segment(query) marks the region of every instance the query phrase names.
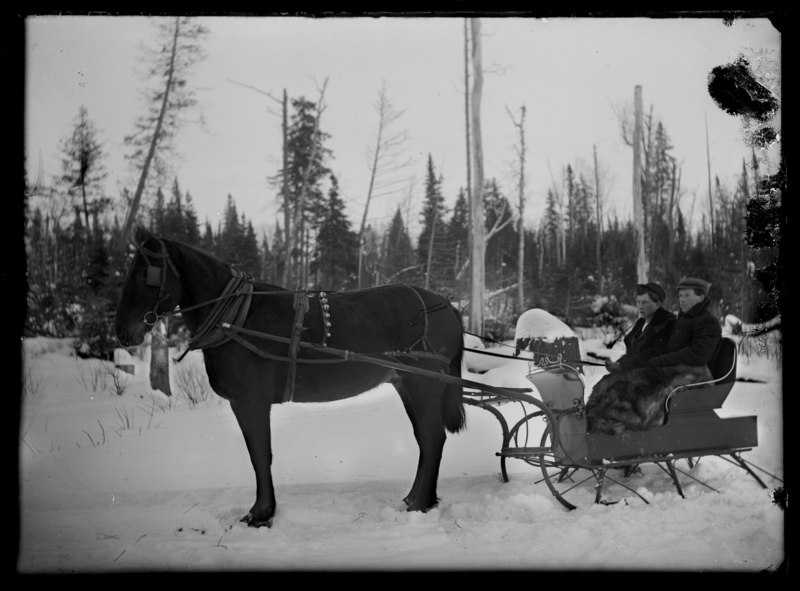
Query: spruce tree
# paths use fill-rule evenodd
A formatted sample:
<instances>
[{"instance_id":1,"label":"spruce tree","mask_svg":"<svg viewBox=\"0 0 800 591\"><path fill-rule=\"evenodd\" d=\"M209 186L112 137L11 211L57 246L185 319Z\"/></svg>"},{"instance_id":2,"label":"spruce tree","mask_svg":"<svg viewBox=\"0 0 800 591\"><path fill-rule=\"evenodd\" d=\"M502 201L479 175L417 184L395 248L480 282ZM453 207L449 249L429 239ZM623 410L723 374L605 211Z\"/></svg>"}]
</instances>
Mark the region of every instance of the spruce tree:
<instances>
[{"instance_id":1,"label":"spruce tree","mask_svg":"<svg viewBox=\"0 0 800 591\"><path fill-rule=\"evenodd\" d=\"M86 107L80 106L71 135L61 141L62 159L61 165L62 171L58 180L66 192L80 197L83 219L83 225L87 241L91 238L90 219L95 211L103 211L112 201L102 194L103 189L102 184L107 175L103 163L106 156L98 137L98 132L89 117Z\"/></svg>"},{"instance_id":2,"label":"spruce tree","mask_svg":"<svg viewBox=\"0 0 800 591\"><path fill-rule=\"evenodd\" d=\"M358 245L358 236L351 228L351 224L345 213L345 204L339 196L338 182L334 174L330 175L331 186L329 190L326 210L316 238L316 250L311 266L312 273L316 278L315 282L320 288L329 289L340 289L351 286L356 279L358 271L357 265Z\"/></svg>"},{"instance_id":3,"label":"spruce tree","mask_svg":"<svg viewBox=\"0 0 800 591\"><path fill-rule=\"evenodd\" d=\"M170 200L165 209L162 232L162 236L171 239L183 242L187 242L188 233L186 227L186 220L184 215L181 191L179 186L178 179L175 177L172 188Z\"/></svg>"},{"instance_id":4,"label":"spruce tree","mask_svg":"<svg viewBox=\"0 0 800 591\"><path fill-rule=\"evenodd\" d=\"M414 249L399 207L398 207L384 236L381 261L382 275L385 283L391 283L402 281L404 276L409 276L413 271L415 260Z\"/></svg>"},{"instance_id":5,"label":"spruce tree","mask_svg":"<svg viewBox=\"0 0 800 591\"><path fill-rule=\"evenodd\" d=\"M460 188L447 229L447 268L446 276L450 282L450 289L456 298L463 299L469 297L469 266L465 263L469 262L470 252L469 246L470 224L470 207L465 189Z\"/></svg>"},{"instance_id":6,"label":"spruce tree","mask_svg":"<svg viewBox=\"0 0 800 591\"><path fill-rule=\"evenodd\" d=\"M201 249L209 253L213 254L216 252L215 241L212 227L209 221L207 219L204 227L204 231L201 239L199 245Z\"/></svg>"},{"instance_id":7,"label":"spruce tree","mask_svg":"<svg viewBox=\"0 0 800 591\"><path fill-rule=\"evenodd\" d=\"M446 231L444 198L441 192L441 179L437 178L431 154L428 156L424 202L421 216L422 228L417 245L417 261L423 271L423 284L434 290L443 288L442 274L446 271L447 264L443 259Z\"/></svg>"},{"instance_id":8,"label":"spruce tree","mask_svg":"<svg viewBox=\"0 0 800 591\"><path fill-rule=\"evenodd\" d=\"M194 205L193 199L187 189L185 196L186 201L183 209L186 233L186 241L188 244L196 246L200 244L201 239L200 234L199 224L196 211Z\"/></svg>"}]
</instances>

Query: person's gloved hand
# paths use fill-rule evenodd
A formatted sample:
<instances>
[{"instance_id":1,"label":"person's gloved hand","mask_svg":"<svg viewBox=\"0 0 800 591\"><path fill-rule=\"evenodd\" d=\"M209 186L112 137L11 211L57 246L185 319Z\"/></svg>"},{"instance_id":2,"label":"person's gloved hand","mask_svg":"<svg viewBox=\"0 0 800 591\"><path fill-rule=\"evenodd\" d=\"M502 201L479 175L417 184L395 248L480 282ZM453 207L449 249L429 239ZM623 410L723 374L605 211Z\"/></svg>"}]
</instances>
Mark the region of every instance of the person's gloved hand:
<instances>
[{"instance_id":1,"label":"person's gloved hand","mask_svg":"<svg viewBox=\"0 0 800 591\"><path fill-rule=\"evenodd\" d=\"M618 362L609 360L610 361L606 361L605 366L607 370L611 373L613 373L621 371L621 366Z\"/></svg>"}]
</instances>

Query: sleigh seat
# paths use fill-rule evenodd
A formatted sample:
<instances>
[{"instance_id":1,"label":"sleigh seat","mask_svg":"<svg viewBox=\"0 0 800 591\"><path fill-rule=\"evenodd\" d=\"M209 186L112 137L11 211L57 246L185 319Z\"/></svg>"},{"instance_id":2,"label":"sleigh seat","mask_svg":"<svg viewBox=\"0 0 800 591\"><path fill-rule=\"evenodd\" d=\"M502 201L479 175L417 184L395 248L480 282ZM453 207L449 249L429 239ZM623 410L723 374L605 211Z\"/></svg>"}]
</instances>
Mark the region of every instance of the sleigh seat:
<instances>
[{"instance_id":1,"label":"sleigh seat","mask_svg":"<svg viewBox=\"0 0 800 591\"><path fill-rule=\"evenodd\" d=\"M722 408L736 381L737 357L737 345L731 338L722 337L709 364L713 380L676 387L665 400L665 419L662 425L646 431L626 431L618 436L594 433L587 434L587 450L589 460L614 460L645 455L676 454L685 456L713 454L717 450L724 454L734 450L744 451L757 446L757 416L730 416L723 418L717 411Z\"/></svg>"}]
</instances>

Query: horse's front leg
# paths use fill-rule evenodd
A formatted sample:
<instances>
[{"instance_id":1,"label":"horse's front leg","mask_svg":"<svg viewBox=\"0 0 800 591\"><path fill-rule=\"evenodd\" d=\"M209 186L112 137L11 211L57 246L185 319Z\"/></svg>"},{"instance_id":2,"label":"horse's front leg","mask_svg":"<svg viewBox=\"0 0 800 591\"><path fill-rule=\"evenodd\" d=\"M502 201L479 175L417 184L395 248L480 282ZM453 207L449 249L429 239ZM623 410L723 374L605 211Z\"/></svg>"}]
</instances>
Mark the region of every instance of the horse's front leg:
<instances>
[{"instance_id":1,"label":"horse's front leg","mask_svg":"<svg viewBox=\"0 0 800 591\"><path fill-rule=\"evenodd\" d=\"M271 526L276 506L276 502L271 471L272 454L271 449L270 414L270 405L263 393L236 400L231 400L231 405L244 437L255 473L257 490L256 501L248 513L241 521L252 527Z\"/></svg>"}]
</instances>

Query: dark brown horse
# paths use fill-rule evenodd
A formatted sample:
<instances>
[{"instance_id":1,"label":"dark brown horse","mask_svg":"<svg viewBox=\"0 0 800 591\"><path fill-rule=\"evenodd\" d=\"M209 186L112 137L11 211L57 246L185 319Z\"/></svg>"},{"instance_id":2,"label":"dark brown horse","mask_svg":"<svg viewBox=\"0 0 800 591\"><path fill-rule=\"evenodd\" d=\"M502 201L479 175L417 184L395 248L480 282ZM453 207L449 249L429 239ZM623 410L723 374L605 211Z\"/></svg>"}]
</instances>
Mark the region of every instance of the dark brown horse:
<instances>
[{"instance_id":1,"label":"dark brown horse","mask_svg":"<svg viewBox=\"0 0 800 591\"><path fill-rule=\"evenodd\" d=\"M214 391L229 401L245 439L255 473L257 490L255 503L242 520L251 526L270 525L277 506L271 470L270 407L289 398L295 402L325 402L349 398L390 380L397 390L410 419L419 449L418 471L405 501L409 510L427 511L437 504L437 480L446 432L456 433L466 425L460 386L402 370L406 367L460 377L463 349L463 329L459 315L444 298L420 288L402 284L338 293L308 295L250 281L228 264L199 249L169 240L156 238L143 229L136 230L136 251L123 286L117 309L116 334L124 346L139 345L158 318L171 314L177 306L191 333L190 348L202 348L209 381ZM369 354L370 358L391 360L386 366L360 361L347 361L327 351Z\"/></svg>"}]
</instances>

